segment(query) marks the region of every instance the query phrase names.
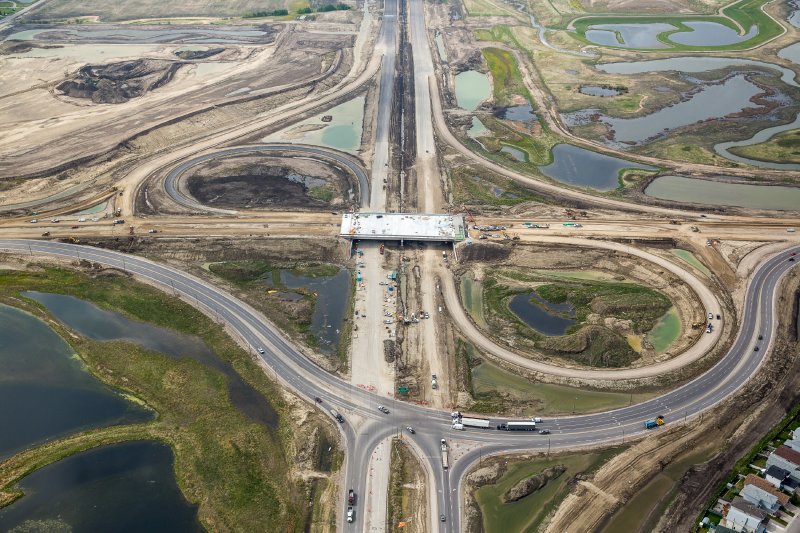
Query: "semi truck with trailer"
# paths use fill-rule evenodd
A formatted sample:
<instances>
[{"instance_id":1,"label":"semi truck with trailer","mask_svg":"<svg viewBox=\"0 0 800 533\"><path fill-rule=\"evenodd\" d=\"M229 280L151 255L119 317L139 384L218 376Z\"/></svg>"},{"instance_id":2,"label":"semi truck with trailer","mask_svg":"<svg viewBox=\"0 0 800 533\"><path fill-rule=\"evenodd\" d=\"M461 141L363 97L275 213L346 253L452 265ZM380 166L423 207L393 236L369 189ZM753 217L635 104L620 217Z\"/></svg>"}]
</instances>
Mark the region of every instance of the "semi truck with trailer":
<instances>
[{"instance_id":1,"label":"semi truck with trailer","mask_svg":"<svg viewBox=\"0 0 800 533\"><path fill-rule=\"evenodd\" d=\"M510 421L505 424L503 429L510 431L536 431L536 423L532 421Z\"/></svg>"},{"instance_id":2,"label":"semi truck with trailer","mask_svg":"<svg viewBox=\"0 0 800 533\"><path fill-rule=\"evenodd\" d=\"M460 422L463 426L467 427L471 427L484 429L488 429L490 426L490 421L486 419L479 419L475 418L461 417Z\"/></svg>"},{"instance_id":3,"label":"semi truck with trailer","mask_svg":"<svg viewBox=\"0 0 800 533\"><path fill-rule=\"evenodd\" d=\"M330 408L330 413L338 422L342 423L344 422L344 418L342 416L335 408Z\"/></svg>"},{"instance_id":4,"label":"semi truck with trailer","mask_svg":"<svg viewBox=\"0 0 800 533\"><path fill-rule=\"evenodd\" d=\"M448 446L445 439L441 439L441 443L442 463L443 469L448 469L449 467Z\"/></svg>"}]
</instances>

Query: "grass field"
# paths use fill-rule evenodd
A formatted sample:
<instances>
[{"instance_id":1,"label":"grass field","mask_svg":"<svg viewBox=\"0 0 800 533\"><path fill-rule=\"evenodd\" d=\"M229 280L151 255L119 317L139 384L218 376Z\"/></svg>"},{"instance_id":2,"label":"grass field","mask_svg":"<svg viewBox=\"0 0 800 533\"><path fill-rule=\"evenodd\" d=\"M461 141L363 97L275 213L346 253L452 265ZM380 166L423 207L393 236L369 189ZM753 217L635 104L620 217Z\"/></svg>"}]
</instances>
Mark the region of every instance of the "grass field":
<instances>
[{"instance_id":1,"label":"grass field","mask_svg":"<svg viewBox=\"0 0 800 533\"><path fill-rule=\"evenodd\" d=\"M284 531L301 531L303 527L303 485L288 479L289 459L286 454L293 436L291 427L283 421L275 431L252 421L231 405L224 376L216 370L189 359L175 359L122 342L97 342L69 334L59 326L54 326L98 378L158 411L157 420L146 424L114 427L90 431L46 444L19 454L0 465L0 501L17 497L12 484L25 474L60 458L99 445L127 440L158 439L170 445L175 455L175 467L178 484L189 501L199 505L199 516L205 527L213 531L258 530L266 523L285 523ZM279 413L286 413L286 407L276 385L268 379L261 368L212 321L180 300L124 277L91 277L63 269L48 268L35 272L0 271L0 294L8 304L23 290L70 294L132 318L200 337L221 358L230 362L238 374L266 397ZM40 316L45 314L38 306L16 300L17 304Z\"/></svg>"},{"instance_id":2,"label":"grass field","mask_svg":"<svg viewBox=\"0 0 800 533\"><path fill-rule=\"evenodd\" d=\"M102 22L115 22L140 19L161 19L183 17L240 17L250 13L285 8L294 12L299 7L307 7L308 1L301 6L293 0L143 0L136 2L111 2L107 0L50 0L44 6L25 18L29 21L56 21L79 17L98 16Z\"/></svg>"},{"instance_id":3,"label":"grass field","mask_svg":"<svg viewBox=\"0 0 800 533\"><path fill-rule=\"evenodd\" d=\"M522 376L508 371L488 361L484 360L471 371L472 394L477 403L469 409L476 412L495 413L514 412L522 409L527 411L522 415L535 416L551 416L577 413L581 414L618 408L643 401L655 393L625 393L596 391L567 386L530 381Z\"/></svg>"},{"instance_id":4,"label":"grass field","mask_svg":"<svg viewBox=\"0 0 800 533\"><path fill-rule=\"evenodd\" d=\"M483 519L483 530L487 533L501 533L531 531L536 531L546 516L557 507L570 490L571 482L577 474L592 472L621 450L612 448L599 453L585 453L510 462L505 473L496 483L480 487L473 493L481 511ZM503 504L502 496L512 487L521 480L541 472L545 469L557 465L563 465L567 469L561 476L549 482L540 490L516 502Z\"/></svg>"},{"instance_id":5,"label":"grass field","mask_svg":"<svg viewBox=\"0 0 800 533\"><path fill-rule=\"evenodd\" d=\"M505 106L514 105L514 96L522 96L530 103L530 95L523 82L519 68L516 59L511 52L497 48L484 48L482 52L491 73L493 81L494 97L498 105Z\"/></svg>"},{"instance_id":6,"label":"grass field","mask_svg":"<svg viewBox=\"0 0 800 533\"><path fill-rule=\"evenodd\" d=\"M468 166L451 167L449 174L455 204L498 206L516 205L522 203L532 201L543 201L543 198L531 190L523 187L513 180L495 175L485 170L477 170Z\"/></svg>"},{"instance_id":7,"label":"grass field","mask_svg":"<svg viewBox=\"0 0 800 533\"><path fill-rule=\"evenodd\" d=\"M735 147L730 149L730 153L756 160L765 161L787 163L800 163L800 130L793 130L780 133L763 143L749 146Z\"/></svg>"}]
</instances>

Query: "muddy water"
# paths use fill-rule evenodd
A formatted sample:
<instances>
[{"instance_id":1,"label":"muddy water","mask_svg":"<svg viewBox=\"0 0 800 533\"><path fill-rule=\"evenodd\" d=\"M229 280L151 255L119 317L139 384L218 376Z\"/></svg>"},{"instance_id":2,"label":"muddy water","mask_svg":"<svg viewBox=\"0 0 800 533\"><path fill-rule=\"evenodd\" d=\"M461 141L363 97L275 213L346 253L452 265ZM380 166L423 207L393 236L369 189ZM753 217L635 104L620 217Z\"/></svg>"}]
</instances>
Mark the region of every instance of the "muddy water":
<instances>
[{"instance_id":1,"label":"muddy water","mask_svg":"<svg viewBox=\"0 0 800 533\"><path fill-rule=\"evenodd\" d=\"M29 314L9 306L0 305L0 419L0 459L38 443L94 427L145 421L152 418L153 413L130 402L91 375L66 342L44 322Z\"/></svg>"},{"instance_id":2,"label":"muddy water","mask_svg":"<svg viewBox=\"0 0 800 533\"><path fill-rule=\"evenodd\" d=\"M576 323L574 307L567 302L559 304L550 303L542 298L535 292L514 295L509 301L508 308L526 324L538 332L548 336L557 336L564 335L569 327Z\"/></svg>"},{"instance_id":3,"label":"muddy water","mask_svg":"<svg viewBox=\"0 0 800 533\"><path fill-rule=\"evenodd\" d=\"M494 115L498 118L511 121L520 122L530 125L537 120L537 116L533 111L531 104L524 104L495 109Z\"/></svg>"},{"instance_id":4,"label":"muddy water","mask_svg":"<svg viewBox=\"0 0 800 533\"><path fill-rule=\"evenodd\" d=\"M601 191L610 191L619 187L619 175L621 170L628 168L648 170L656 170L655 168L594 152L570 144L558 144L552 148L553 161L550 165L539 167L540 172L549 177L563 183L590 188Z\"/></svg>"},{"instance_id":5,"label":"muddy water","mask_svg":"<svg viewBox=\"0 0 800 533\"><path fill-rule=\"evenodd\" d=\"M19 485L26 495L0 511L0 531L38 531L195 532L204 531L197 518L197 507L189 504L180 492L173 474L173 455L169 446L151 441L135 441L92 449L67 458L42 468L23 478Z\"/></svg>"},{"instance_id":6,"label":"muddy water","mask_svg":"<svg viewBox=\"0 0 800 533\"><path fill-rule=\"evenodd\" d=\"M781 186L754 185L745 183L727 183L676 176L663 176L655 179L645 190L645 194L658 198L679 202L695 203L699 202L710 205L732 206L771 210L781 210L796 211L800 210L800 188Z\"/></svg>"},{"instance_id":7,"label":"muddy water","mask_svg":"<svg viewBox=\"0 0 800 533\"><path fill-rule=\"evenodd\" d=\"M317 297L310 330L318 340L320 349L327 353L335 352L339 344L340 335L348 308L347 304L350 293L350 283L351 277L347 269L343 269L333 276L323 276L314 278L294 275L290 271L284 270L280 273L282 283L289 288L302 288L313 291Z\"/></svg>"},{"instance_id":8,"label":"muddy water","mask_svg":"<svg viewBox=\"0 0 800 533\"><path fill-rule=\"evenodd\" d=\"M362 95L341 104L286 129L270 135L261 140L265 142L286 141L328 147L356 154L361 144L365 97ZM333 118L328 122L321 122L324 115Z\"/></svg>"},{"instance_id":9,"label":"muddy water","mask_svg":"<svg viewBox=\"0 0 800 533\"><path fill-rule=\"evenodd\" d=\"M19 58L72 58L87 63L94 63L124 58L139 58L143 56L151 55L160 50L162 46L152 45L140 45L88 44L64 44L57 48L34 48L26 52L11 54L4 57L8 59Z\"/></svg>"},{"instance_id":10,"label":"muddy water","mask_svg":"<svg viewBox=\"0 0 800 533\"><path fill-rule=\"evenodd\" d=\"M468 110L474 110L484 101L489 99L491 95L491 84L488 75L477 71L466 71L459 74L455 77L455 87L456 99L459 107Z\"/></svg>"},{"instance_id":11,"label":"muddy water","mask_svg":"<svg viewBox=\"0 0 800 533\"><path fill-rule=\"evenodd\" d=\"M230 363L217 357L200 338L182 334L146 323L134 321L120 314L104 310L90 303L71 296L30 291L23 294L45 306L54 317L76 332L89 338L100 341L121 341L130 342L149 350L156 351L174 358L188 357L221 372L226 377L231 403L243 414L252 420L272 428L277 427L278 415L269 402L234 370Z\"/></svg>"},{"instance_id":12,"label":"muddy water","mask_svg":"<svg viewBox=\"0 0 800 533\"><path fill-rule=\"evenodd\" d=\"M663 352L668 349L671 344L677 339L681 331L681 324L679 315L675 307L671 307L661 318L647 335L647 337L657 353Z\"/></svg>"},{"instance_id":13,"label":"muddy water","mask_svg":"<svg viewBox=\"0 0 800 533\"><path fill-rule=\"evenodd\" d=\"M491 133L486 126L482 123L478 117L473 117L471 126L468 128L467 133L469 137L475 139L481 136L491 135Z\"/></svg>"},{"instance_id":14,"label":"muddy water","mask_svg":"<svg viewBox=\"0 0 800 533\"><path fill-rule=\"evenodd\" d=\"M720 143L714 146L715 152L727 159L741 163L763 168L785 170L800 170L800 164L792 163L785 163L755 160L731 153L730 148L760 144L767 141L776 135L785 131L795 130L800 128L800 114L798 114L794 121L789 123L772 127L759 131L752 137L748 139L739 141L731 141Z\"/></svg>"}]
</instances>

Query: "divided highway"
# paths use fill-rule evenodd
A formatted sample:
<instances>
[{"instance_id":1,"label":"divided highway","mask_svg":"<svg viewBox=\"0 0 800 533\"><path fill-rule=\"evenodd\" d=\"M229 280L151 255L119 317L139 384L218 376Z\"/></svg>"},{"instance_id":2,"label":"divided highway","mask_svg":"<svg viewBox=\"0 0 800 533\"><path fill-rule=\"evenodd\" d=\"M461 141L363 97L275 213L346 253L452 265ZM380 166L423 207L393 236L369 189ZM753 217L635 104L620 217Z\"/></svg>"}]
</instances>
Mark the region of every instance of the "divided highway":
<instances>
[{"instance_id":1,"label":"divided highway","mask_svg":"<svg viewBox=\"0 0 800 533\"><path fill-rule=\"evenodd\" d=\"M356 493L363 493L366 457L378 442L410 425L416 428L416 435L406 434L422 451L436 475L440 506L448 521L440 524L440 531L459 531L459 489L463 475L479 455L518 449L553 449L612 443L644 433L642 421L660 413L667 416L667 426L695 416L731 396L755 374L767 353L776 328L775 299L780 279L796 263L787 261L787 251L777 254L760 264L749 284L738 336L728 353L710 370L683 386L646 402L607 412L547 420L543 425L553 432L547 437L536 434L487 430L455 431L451 429L449 413L386 399L354 386L326 372L308 360L279 332L256 311L227 292L191 275L146 259L117 252L77 245L31 240L0 239L0 250L22 254L55 256L88 260L124 270L167 291L172 291L226 325L231 334L263 360L281 383L313 403L315 395L323 398L323 410L335 406L345 417L344 433L348 446L348 468L357 476ZM451 462L451 468L446 472L441 467L439 442L441 438L472 442L480 447ZM375 409L380 402L390 407L390 414L384 415ZM357 430L360 437L360 451L351 448ZM350 421L363 420L354 430ZM800 252L800 246L788 251Z\"/></svg>"}]
</instances>

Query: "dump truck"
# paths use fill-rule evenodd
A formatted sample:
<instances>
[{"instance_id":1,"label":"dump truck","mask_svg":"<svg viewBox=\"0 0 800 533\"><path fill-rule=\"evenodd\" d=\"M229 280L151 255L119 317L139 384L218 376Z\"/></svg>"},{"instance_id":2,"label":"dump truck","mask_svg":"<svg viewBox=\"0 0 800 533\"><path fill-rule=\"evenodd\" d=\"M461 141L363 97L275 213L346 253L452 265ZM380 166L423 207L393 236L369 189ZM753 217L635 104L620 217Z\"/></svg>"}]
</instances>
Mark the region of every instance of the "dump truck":
<instances>
[{"instance_id":1,"label":"dump truck","mask_svg":"<svg viewBox=\"0 0 800 533\"><path fill-rule=\"evenodd\" d=\"M652 429L661 426L665 425L664 415L660 415L656 417L657 418L646 420L644 424L645 429Z\"/></svg>"},{"instance_id":2,"label":"dump truck","mask_svg":"<svg viewBox=\"0 0 800 533\"><path fill-rule=\"evenodd\" d=\"M441 443L442 463L443 469L448 469L449 467L448 450L448 446L445 439L441 439Z\"/></svg>"}]
</instances>

